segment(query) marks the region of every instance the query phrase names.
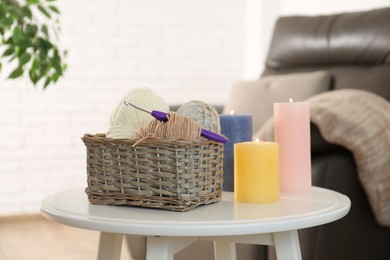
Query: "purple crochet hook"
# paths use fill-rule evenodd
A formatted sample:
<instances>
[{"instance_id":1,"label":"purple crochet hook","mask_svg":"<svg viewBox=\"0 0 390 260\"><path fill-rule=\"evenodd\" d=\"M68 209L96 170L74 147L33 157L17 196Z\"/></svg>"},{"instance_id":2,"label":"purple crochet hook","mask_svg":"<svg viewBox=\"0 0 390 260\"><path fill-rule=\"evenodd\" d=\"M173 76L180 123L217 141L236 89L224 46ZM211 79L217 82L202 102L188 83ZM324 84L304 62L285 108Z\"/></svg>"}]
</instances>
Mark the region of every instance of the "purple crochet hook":
<instances>
[{"instance_id":1,"label":"purple crochet hook","mask_svg":"<svg viewBox=\"0 0 390 260\"><path fill-rule=\"evenodd\" d=\"M169 118L169 114L161 111L153 110L151 111L131 103L127 101L124 101L124 104L133 106L133 107L142 111L150 114L155 118L160 121L165 122L167 122ZM212 140L223 143L227 143L228 140L224 137L220 135L213 132L209 131L205 129L201 129L201 136L202 136L210 140Z\"/></svg>"}]
</instances>

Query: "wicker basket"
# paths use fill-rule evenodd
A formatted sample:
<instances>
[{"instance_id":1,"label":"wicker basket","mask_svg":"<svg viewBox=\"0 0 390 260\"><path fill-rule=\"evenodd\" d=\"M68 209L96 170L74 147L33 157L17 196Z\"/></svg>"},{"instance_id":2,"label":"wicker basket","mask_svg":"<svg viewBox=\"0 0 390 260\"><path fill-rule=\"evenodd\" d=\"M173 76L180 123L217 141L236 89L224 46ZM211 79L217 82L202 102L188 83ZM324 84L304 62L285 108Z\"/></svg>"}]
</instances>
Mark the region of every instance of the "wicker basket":
<instances>
[{"instance_id":1,"label":"wicker basket","mask_svg":"<svg viewBox=\"0 0 390 260\"><path fill-rule=\"evenodd\" d=\"M86 134L82 139L87 148L87 177L88 186L86 190L90 203L104 205L123 205L165 209L179 211L188 211L200 205L209 204L219 201L222 197L223 149L223 144L211 141L193 142L187 141L146 139L133 146L138 140L106 138L104 134L93 135Z\"/></svg>"}]
</instances>

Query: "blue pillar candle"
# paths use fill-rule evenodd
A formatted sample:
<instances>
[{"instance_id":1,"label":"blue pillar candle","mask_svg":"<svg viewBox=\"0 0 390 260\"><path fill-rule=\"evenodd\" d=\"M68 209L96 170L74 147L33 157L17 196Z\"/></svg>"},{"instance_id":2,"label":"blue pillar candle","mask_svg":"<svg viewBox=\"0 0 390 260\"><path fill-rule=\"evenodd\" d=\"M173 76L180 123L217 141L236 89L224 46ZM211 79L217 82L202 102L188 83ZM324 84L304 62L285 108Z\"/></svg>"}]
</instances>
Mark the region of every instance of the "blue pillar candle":
<instances>
[{"instance_id":1,"label":"blue pillar candle","mask_svg":"<svg viewBox=\"0 0 390 260\"><path fill-rule=\"evenodd\" d=\"M248 141L252 141L252 115L233 115L223 114L219 115L221 128L221 133L226 136L230 140L224 145L223 178L223 187L222 185L224 191L234 191L234 143L244 142Z\"/></svg>"}]
</instances>

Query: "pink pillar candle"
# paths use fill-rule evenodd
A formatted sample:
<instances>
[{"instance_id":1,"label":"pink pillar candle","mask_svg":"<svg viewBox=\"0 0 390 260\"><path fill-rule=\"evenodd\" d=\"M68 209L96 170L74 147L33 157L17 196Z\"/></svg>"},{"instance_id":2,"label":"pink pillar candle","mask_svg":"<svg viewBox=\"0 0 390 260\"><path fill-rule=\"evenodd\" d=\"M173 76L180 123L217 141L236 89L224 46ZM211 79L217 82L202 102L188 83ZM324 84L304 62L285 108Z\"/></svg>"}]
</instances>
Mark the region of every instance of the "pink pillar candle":
<instances>
[{"instance_id":1,"label":"pink pillar candle","mask_svg":"<svg viewBox=\"0 0 390 260\"><path fill-rule=\"evenodd\" d=\"M310 110L308 102L293 102L280 103L274 103L274 126L275 142L279 143L280 161L280 191L290 193L308 192L311 188L311 163L310 130Z\"/></svg>"}]
</instances>

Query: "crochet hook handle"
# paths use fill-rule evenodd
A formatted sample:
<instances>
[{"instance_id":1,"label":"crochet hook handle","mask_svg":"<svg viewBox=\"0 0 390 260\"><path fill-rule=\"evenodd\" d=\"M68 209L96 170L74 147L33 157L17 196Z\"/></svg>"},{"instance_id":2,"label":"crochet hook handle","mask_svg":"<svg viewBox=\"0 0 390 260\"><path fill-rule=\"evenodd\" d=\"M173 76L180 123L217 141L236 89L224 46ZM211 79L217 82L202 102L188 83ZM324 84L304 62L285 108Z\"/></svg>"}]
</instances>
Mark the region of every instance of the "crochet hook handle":
<instances>
[{"instance_id":1,"label":"crochet hook handle","mask_svg":"<svg viewBox=\"0 0 390 260\"><path fill-rule=\"evenodd\" d=\"M201 136L202 136L210 140L213 140L218 142L225 143L227 142L227 139L220 135L213 132L209 131L205 129L201 129ZM169 114L161 111L152 110L151 113L152 116L160 121L167 122L169 118Z\"/></svg>"},{"instance_id":2,"label":"crochet hook handle","mask_svg":"<svg viewBox=\"0 0 390 260\"><path fill-rule=\"evenodd\" d=\"M228 140L224 137L220 135L213 132L209 131L205 129L201 129L201 136L202 136L210 140L213 140L222 143L227 143Z\"/></svg>"},{"instance_id":3,"label":"crochet hook handle","mask_svg":"<svg viewBox=\"0 0 390 260\"><path fill-rule=\"evenodd\" d=\"M140 110L150 114L159 121L166 122L169 120L169 114L161 111L153 110L151 111L133 104L129 102L124 101L125 106L126 105L130 105ZM205 129L201 129L201 136L202 136L210 140L212 140L223 143L227 143L228 140L224 137L216 133L209 131Z\"/></svg>"},{"instance_id":4,"label":"crochet hook handle","mask_svg":"<svg viewBox=\"0 0 390 260\"><path fill-rule=\"evenodd\" d=\"M210 140L213 140L218 142L225 143L227 142L227 139L220 135L213 132L209 131L205 129L201 129L201 136L202 136ZM169 118L169 114L161 111L152 110L151 113L152 116L160 121L167 122Z\"/></svg>"},{"instance_id":5,"label":"crochet hook handle","mask_svg":"<svg viewBox=\"0 0 390 260\"><path fill-rule=\"evenodd\" d=\"M160 121L165 122L167 122L169 118L169 114L161 111L153 110L149 113L153 116L153 117Z\"/></svg>"}]
</instances>

